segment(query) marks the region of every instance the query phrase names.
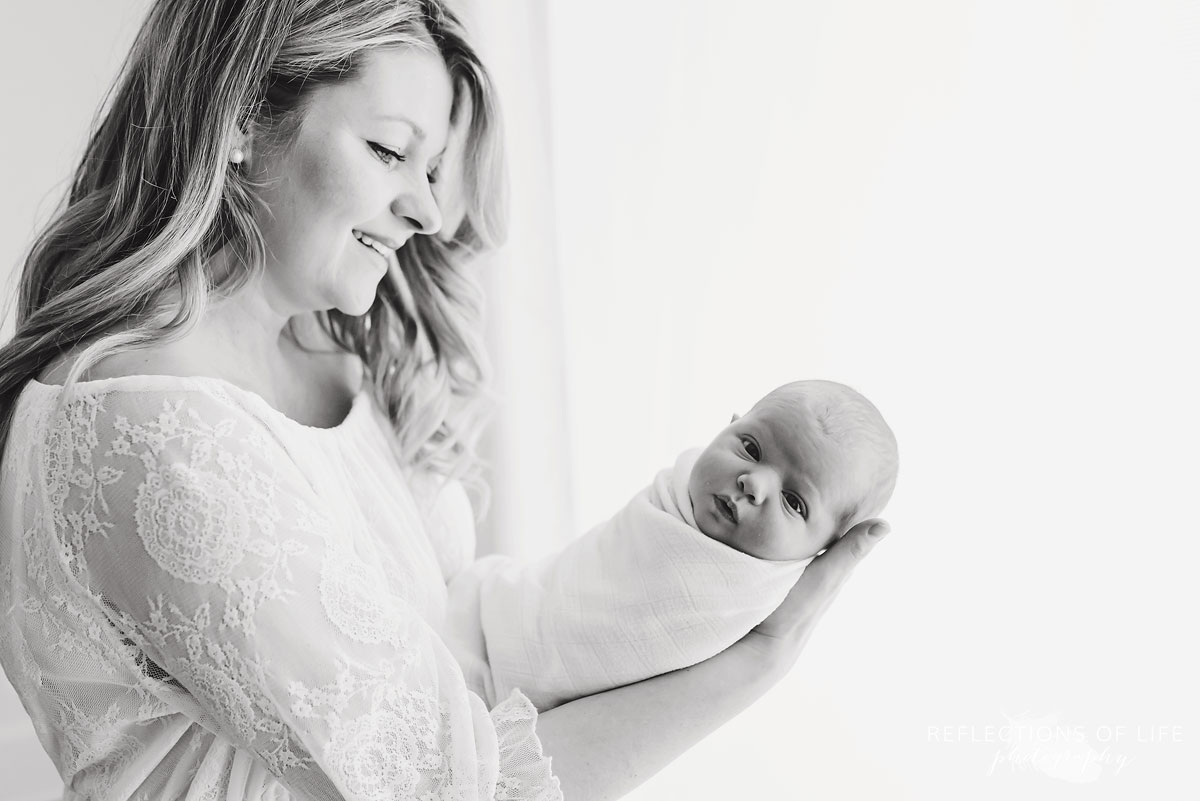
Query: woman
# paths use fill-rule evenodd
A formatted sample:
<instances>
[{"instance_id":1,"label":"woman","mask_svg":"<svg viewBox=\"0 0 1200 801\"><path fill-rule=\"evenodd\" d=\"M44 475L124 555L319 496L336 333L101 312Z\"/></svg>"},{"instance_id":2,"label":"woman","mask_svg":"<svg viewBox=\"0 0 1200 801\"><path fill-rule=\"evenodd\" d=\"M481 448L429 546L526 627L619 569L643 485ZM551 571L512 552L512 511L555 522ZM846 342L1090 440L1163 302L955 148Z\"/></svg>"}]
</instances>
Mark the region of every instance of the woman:
<instances>
[{"instance_id":1,"label":"woman","mask_svg":"<svg viewBox=\"0 0 1200 801\"><path fill-rule=\"evenodd\" d=\"M487 700L469 690L441 634L450 577L473 569L471 530L454 522L467 501L452 482L434 502L417 501L446 475L473 480L483 357L476 339L477 297L465 261L502 237L500 149L490 82L454 16L433 0L261 0L164 0L153 7L75 178L67 206L35 243L24 269L16 336L0 353L3 466L5 628L0 658L67 786L64 798L417 798L594 799L619 797L753 701L790 669L825 605L887 526L859 526L811 566L782 607L742 641L700 665L538 712L521 693Z\"/></svg>"}]
</instances>

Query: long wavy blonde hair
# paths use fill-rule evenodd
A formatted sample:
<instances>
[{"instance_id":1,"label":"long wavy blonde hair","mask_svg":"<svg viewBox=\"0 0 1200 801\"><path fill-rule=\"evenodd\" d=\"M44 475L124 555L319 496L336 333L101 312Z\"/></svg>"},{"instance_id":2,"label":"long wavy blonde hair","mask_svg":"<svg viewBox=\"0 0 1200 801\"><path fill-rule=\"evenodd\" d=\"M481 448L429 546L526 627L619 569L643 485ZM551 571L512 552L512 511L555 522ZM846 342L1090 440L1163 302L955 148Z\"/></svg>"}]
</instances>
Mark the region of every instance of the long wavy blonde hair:
<instances>
[{"instance_id":1,"label":"long wavy blonde hair","mask_svg":"<svg viewBox=\"0 0 1200 801\"><path fill-rule=\"evenodd\" d=\"M486 362L480 340L481 292L464 267L471 256L503 241L505 182L497 107L490 77L467 40L460 20L439 0L158 0L148 14L95 126L63 207L31 246L21 274L15 337L0 349L0 454L7 441L16 400L25 385L63 352L82 347L65 383L69 389L87 369L109 354L182 338L201 320L211 297L233 293L263 269L265 245L253 217L254 187L227 161L237 131L252 128L283 142L296 130L308 96L319 85L354 79L367 50L386 47L437 48L455 86L451 126L462 151L445 159L460 166L450 178L454 197L438 199L454 209L438 236L414 236L398 252L399 272L383 278L369 312L357 318L333 310L315 313L320 324L340 347L361 357L374 395L393 423L399 453L407 465L478 480L475 446L482 423L480 409ZM242 268L214 278L207 265L224 248Z\"/></svg>"}]
</instances>

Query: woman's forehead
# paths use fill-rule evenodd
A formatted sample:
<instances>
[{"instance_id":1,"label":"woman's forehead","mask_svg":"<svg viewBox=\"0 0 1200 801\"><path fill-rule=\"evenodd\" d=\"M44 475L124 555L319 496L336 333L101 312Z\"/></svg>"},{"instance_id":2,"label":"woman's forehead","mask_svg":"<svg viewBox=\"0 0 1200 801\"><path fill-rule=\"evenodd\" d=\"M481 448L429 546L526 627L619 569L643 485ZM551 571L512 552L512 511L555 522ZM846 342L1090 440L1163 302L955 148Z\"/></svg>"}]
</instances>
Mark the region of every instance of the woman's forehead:
<instances>
[{"instance_id":1,"label":"woman's forehead","mask_svg":"<svg viewBox=\"0 0 1200 801\"><path fill-rule=\"evenodd\" d=\"M406 47L371 50L362 57L360 70L353 80L328 86L325 95L328 101L358 112L357 115L373 122L409 127L418 140L441 147L447 138L453 97L453 84L442 57L434 50Z\"/></svg>"}]
</instances>

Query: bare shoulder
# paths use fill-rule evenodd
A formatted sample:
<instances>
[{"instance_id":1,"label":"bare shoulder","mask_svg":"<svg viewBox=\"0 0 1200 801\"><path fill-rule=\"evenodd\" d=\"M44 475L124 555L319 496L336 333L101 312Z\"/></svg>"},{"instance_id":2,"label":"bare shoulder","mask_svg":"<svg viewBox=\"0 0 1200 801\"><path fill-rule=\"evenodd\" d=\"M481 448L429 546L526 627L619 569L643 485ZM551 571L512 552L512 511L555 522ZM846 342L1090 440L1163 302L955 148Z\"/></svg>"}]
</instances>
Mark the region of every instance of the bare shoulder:
<instances>
[{"instance_id":1,"label":"bare shoulder","mask_svg":"<svg viewBox=\"0 0 1200 801\"><path fill-rule=\"evenodd\" d=\"M183 351L168 344L131 351L118 352L105 357L85 371L79 379L85 381L137 375L174 375L182 377L207 374L185 360ZM79 346L59 355L37 376L41 383L63 385L72 368L84 348Z\"/></svg>"},{"instance_id":2,"label":"bare shoulder","mask_svg":"<svg viewBox=\"0 0 1200 801\"><path fill-rule=\"evenodd\" d=\"M330 427L344 419L365 378L363 363L356 354L345 352L316 325L303 325L296 334L303 347L288 346L281 351L277 360L267 363L253 363L236 350L200 336L112 354L103 358L79 376L84 381L133 376L203 377L220 379L258 395L284 414L307 425ZM57 357L37 378L43 383L63 385L82 349L81 345Z\"/></svg>"},{"instance_id":3,"label":"bare shoulder","mask_svg":"<svg viewBox=\"0 0 1200 801\"><path fill-rule=\"evenodd\" d=\"M79 378L86 381L128 376L155 375L220 378L239 385L247 383L247 377L263 372L247 364L241 354L221 352L221 348L206 346L201 338L186 338L178 341L161 343L138 349L110 354L86 370ZM284 372L294 373L300 379L356 390L361 385L363 365L358 355L342 350L316 322L295 325L303 349L295 351L294 362ZM86 345L79 345L55 358L38 376L39 382L62 385Z\"/></svg>"}]
</instances>

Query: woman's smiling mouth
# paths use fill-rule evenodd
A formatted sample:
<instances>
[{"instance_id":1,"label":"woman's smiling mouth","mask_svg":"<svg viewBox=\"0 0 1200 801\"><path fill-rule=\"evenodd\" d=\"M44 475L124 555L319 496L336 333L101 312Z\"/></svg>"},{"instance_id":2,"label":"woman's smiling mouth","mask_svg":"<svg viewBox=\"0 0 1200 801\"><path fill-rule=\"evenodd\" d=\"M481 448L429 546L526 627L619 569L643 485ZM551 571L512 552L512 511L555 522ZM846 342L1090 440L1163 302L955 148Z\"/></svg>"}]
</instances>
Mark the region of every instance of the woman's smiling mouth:
<instances>
[{"instance_id":1,"label":"woman's smiling mouth","mask_svg":"<svg viewBox=\"0 0 1200 801\"><path fill-rule=\"evenodd\" d=\"M714 501L719 515L735 525L738 523L738 513L736 505L726 496L722 495L714 495Z\"/></svg>"},{"instance_id":2,"label":"woman's smiling mouth","mask_svg":"<svg viewBox=\"0 0 1200 801\"><path fill-rule=\"evenodd\" d=\"M394 255L395 250L387 243L379 241L360 231L354 230L352 233L357 241L383 258L385 265L390 265L392 256Z\"/></svg>"}]
</instances>

